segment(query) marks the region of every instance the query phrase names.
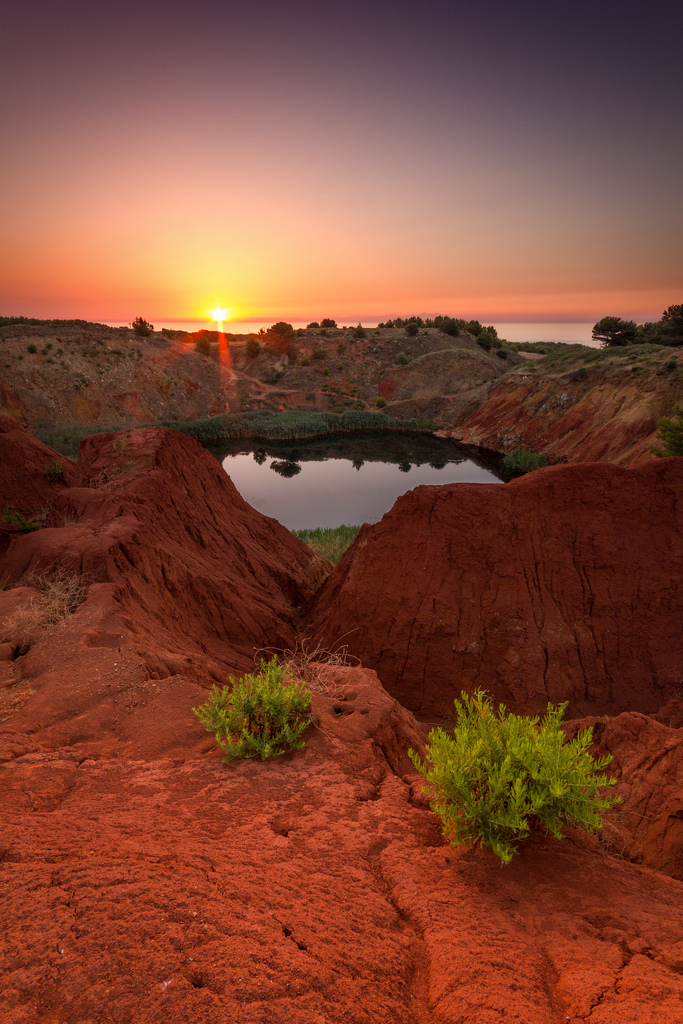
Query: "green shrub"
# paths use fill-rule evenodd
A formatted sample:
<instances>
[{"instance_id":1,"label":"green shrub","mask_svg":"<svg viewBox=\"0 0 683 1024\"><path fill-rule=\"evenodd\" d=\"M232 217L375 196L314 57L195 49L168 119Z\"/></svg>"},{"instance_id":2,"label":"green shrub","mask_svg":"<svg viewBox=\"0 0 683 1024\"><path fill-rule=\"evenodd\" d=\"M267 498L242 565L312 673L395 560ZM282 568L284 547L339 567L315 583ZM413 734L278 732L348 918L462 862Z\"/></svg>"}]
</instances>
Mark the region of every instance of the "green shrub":
<instances>
[{"instance_id":1,"label":"green shrub","mask_svg":"<svg viewBox=\"0 0 683 1024\"><path fill-rule=\"evenodd\" d=\"M63 479L64 475L63 465L55 463L45 469L44 472L45 479L51 482L55 482Z\"/></svg>"},{"instance_id":2,"label":"green shrub","mask_svg":"<svg viewBox=\"0 0 683 1024\"><path fill-rule=\"evenodd\" d=\"M335 320L331 318L323 318L320 323L321 328L326 329L332 329L337 328L337 324Z\"/></svg>"},{"instance_id":3,"label":"green shrub","mask_svg":"<svg viewBox=\"0 0 683 1024\"><path fill-rule=\"evenodd\" d=\"M376 400L375 404L377 408L384 408L386 405L386 399L382 397L378 397Z\"/></svg>"},{"instance_id":4,"label":"green shrub","mask_svg":"<svg viewBox=\"0 0 683 1024\"><path fill-rule=\"evenodd\" d=\"M359 323L356 327L352 329L352 334L356 339L361 340L367 337L367 333L364 327Z\"/></svg>"},{"instance_id":5,"label":"green shrub","mask_svg":"<svg viewBox=\"0 0 683 1024\"><path fill-rule=\"evenodd\" d=\"M27 345L27 352L31 354L33 354L37 353L37 348L35 344L31 344Z\"/></svg>"},{"instance_id":6,"label":"green shrub","mask_svg":"<svg viewBox=\"0 0 683 1024\"><path fill-rule=\"evenodd\" d=\"M401 353L403 352L397 354L395 361L397 365L405 366L409 364L411 360L409 356L405 353ZM414 326L413 324L408 326Z\"/></svg>"},{"instance_id":7,"label":"green shrub","mask_svg":"<svg viewBox=\"0 0 683 1024\"><path fill-rule=\"evenodd\" d=\"M211 356L212 352L212 347L209 338L201 336L196 340L194 348L197 353L207 356Z\"/></svg>"},{"instance_id":8,"label":"green shrub","mask_svg":"<svg viewBox=\"0 0 683 1024\"><path fill-rule=\"evenodd\" d=\"M250 337L246 340L245 349L246 356L251 359L255 358L260 353L260 345L256 338Z\"/></svg>"},{"instance_id":9,"label":"green shrub","mask_svg":"<svg viewBox=\"0 0 683 1024\"><path fill-rule=\"evenodd\" d=\"M503 460L503 467L507 472L513 476L520 476L532 471L547 466L547 460L540 454L524 448L517 448L507 454Z\"/></svg>"},{"instance_id":10,"label":"green shrub","mask_svg":"<svg viewBox=\"0 0 683 1024\"><path fill-rule=\"evenodd\" d=\"M307 354L304 354L301 359L301 366L305 367L310 365L310 360Z\"/></svg>"},{"instance_id":11,"label":"green shrub","mask_svg":"<svg viewBox=\"0 0 683 1024\"><path fill-rule=\"evenodd\" d=\"M500 348L495 350L494 354L499 358L503 359L507 359L507 350ZM481 343L481 338L479 340Z\"/></svg>"},{"instance_id":12,"label":"green shrub","mask_svg":"<svg viewBox=\"0 0 683 1024\"><path fill-rule=\"evenodd\" d=\"M404 329L406 334L410 337L416 337L419 331L419 328L417 324L413 322L408 323Z\"/></svg>"},{"instance_id":13,"label":"green shrub","mask_svg":"<svg viewBox=\"0 0 683 1024\"><path fill-rule=\"evenodd\" d=\"M658 457L683 456L683 405L676 405L673 410L673 418L665 417L659 420L657 426L658 427L656 436L662 443L661 447L657 446L651 446L651 452Z\"/></svg>"},{"instance_id":14,"label":"green shrub","mask_svg":"<svg viewBox=\"0 0 683 1024\"><path fill-rule=\"evenodd\" d=\"M579 826L591 832L601 828L600 814L618 802L620 798L600 795L599 790L613 785L618 781L607 777L602 770L612 761L611 756L596 759L589 753L593 730L588 728L571 741L566 741L560 724L567 704L554 709L550 704L543 720L508 713L502 704L496 713L481 690L472 696L462 692L462 701L455 700L456 722L452 736L439 727L430 732L425 762L411 749L410 759L428 784L432 809L440 815L444 833L455 846L463 844L487 846L507 865L517 851L517 844L528 837L533 827L540 825L560 840L563 825Z\"/></svg>"},{"instance_id":15,"label":"green shrub","mask_svg":"<svg viewBox=\"0 0 683 1024\"><path fill-rule=\"evenodd\" d=\"M295 682L285 667L274 657L268 662L261 658L259 674L247 674L239 681L230 678L231 686L222 690L214 686L207 703L193 710L207 730L214 733L217 742L226 755L226 759L260 757L262 761L282 754L289 749L299 749L304 746L303 733L310 723L311 693L303 682Z\"/></svg>"},{"instance_id":16,"label":"green shrub","mask_svg":"<svg viewBox=\"0 0 683 1024\"><path fill-rule=\"evenodd\" d=\"M154 332L154 326L139 315L131 324L131 326L135 334L141 337L148 337Z\"/></svg>"}]
</instances>

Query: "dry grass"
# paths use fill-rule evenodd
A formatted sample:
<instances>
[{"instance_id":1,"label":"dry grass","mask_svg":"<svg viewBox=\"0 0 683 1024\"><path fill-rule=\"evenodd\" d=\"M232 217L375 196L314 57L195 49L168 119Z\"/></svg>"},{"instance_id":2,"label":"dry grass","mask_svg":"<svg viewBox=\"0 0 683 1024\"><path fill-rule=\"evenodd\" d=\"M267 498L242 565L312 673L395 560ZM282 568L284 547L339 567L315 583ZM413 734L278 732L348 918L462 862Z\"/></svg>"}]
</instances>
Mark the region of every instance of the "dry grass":
<instances>
[{"instance_id":1,"label":"dry grass","mask_svg":"<svg viewBox=\"0 0 683 1024\"><path fill-rule=\"evenodd\" d=\"M358 659L349 654L347 646L338 646L331 651L323 647L320 642L313 643L311 638L299 637L294 650L256 652L255 661L265 652L271 656L275 652L294 679L305 681L311 690L328 696L337 697L342 695L346 687L333 681L329 668L346 667L360 664Z\"/></svg>"},{"instance_id":2,"label":"dry grass","mask_svg":"<svg viewBox=\"0 0 683 1024\"><path fill-rule=\"evenodd\" d=\"M38 591L38 595L31 597L26 605L15 613L6 624L0 638L0 642L10 642L22 646L33 641L37 633L51 632L69 617L85 599L88 583L83 573L62 568L58 568L50 572L26 574L19 583Z\"/></svg>"}]
</instances>

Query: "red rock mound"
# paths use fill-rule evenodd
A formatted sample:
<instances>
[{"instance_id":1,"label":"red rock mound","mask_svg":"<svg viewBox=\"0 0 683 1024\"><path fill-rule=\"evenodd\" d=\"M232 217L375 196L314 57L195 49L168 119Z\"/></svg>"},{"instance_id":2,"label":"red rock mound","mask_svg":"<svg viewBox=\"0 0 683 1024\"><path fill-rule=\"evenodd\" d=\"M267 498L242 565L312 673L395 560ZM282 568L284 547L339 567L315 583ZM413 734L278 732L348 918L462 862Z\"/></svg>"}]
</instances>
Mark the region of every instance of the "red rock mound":
<instances>
[{"instance_id":1,"label":"red rock mound","mask_svg":"<svg viewBox=\"0 0 683 1024\"><path fill-rule=\"evenodd\" d=\"M377 525L364 528L310 605L309 626L328 648L343 642L364 664L375 669L386 687L403 705L421 714L449 716L460 690L482 687L520 712L539 713L551 702L569 701L570 716L657 710L680 682L683 659L683 591L678 583L683 573L683 459L663 459L626 470L606 464L546 468L505 486L458 484L440 487L421 487L401 497Z\"/></svg>"},{"instance_id":2,"label":"red rock mound","mask_svg":"<svg viewBox=\"0 0 683 1024\"><path fill-rule=\"evenodd\" d=\"M5 726L6 757L39 746L92 743L99 752L121 748L150 755L199 741L201 730L184 722L179 733L175 711L196 704L211 681L227 682L229 673L253 668L255 648L293 648L298 606L309 598L328 566L280 524L258 513L245 503L217 462L196 441L168 430L149 429L114 435L96 434L83 443L72 487L56 496L44 530L15 537L0 561L0 577L32 587L31 612L6 616L5 638L12 646L14 680L30 680L35 696ZM61 616L53 610L65 585L74 589ZM0 596L11 603L14 590Z\"/></svg>"}]
</instances>

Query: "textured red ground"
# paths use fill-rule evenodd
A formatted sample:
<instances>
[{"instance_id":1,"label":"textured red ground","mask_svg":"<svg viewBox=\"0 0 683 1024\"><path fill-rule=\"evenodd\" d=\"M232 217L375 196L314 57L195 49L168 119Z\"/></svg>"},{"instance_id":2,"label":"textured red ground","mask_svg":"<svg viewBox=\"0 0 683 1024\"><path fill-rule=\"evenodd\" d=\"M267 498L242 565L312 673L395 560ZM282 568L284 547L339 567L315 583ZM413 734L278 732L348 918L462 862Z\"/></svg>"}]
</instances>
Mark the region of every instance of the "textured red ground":
<instances>
[{"instance_id":1,"label":"textured red ground","mask_svg":"<svg viewBox=\"0 0 683 1024\"><path fill-rule=\"evenodd\" d=\"M601 463L543 469L506 485L457 484L440 487L419 487L401 497L377 525L365 526L309 606L309 627L328 648L342 642L366 665L376 670L385 687L406 706L421 715L450 715L460 690L483 688L518 711L540 713L549 702L570 701L568 714L574 717L632 710L654 712L681 687L683 658L683 516L683 459L660 459L627 470Z\"/></svg>"},{"instance_id":2,"label":"textured red ground","mask_svg":"<svg viewBox=\"0 0 683 1024\"><path fill-rule=\"evenodd\" d=\"M15 1024L563 1024L569 1019L604 1024L681 1024L683 999L683 882L608 854L583 833L571 832L562 843L538 838L505 870L489 855L446 846L405 752L424 738L417 723L365 668L319 669L306 749L269 763L226 764L190 709L205 698L211 681L244 664L270 628L284 644L295 634L297 612L324 569L287 531L247 507L201 449L175 434L144 432L99 438L82 453L74 488L62 492L57 509L66 524L13 540L0 565L19 584L23 572L67 567L88 573L87 599L60 627L17 639L19 614L42 597L34 585L0 591L0 813L0 1021ZM633 790L632 813L669 822L677 813L681 704L671 701L656 721L639 714L599 720L599 742L614 750L621 788ZM634 830L645 863L653 865L658 839ZM666 849L666 871L677 865L673 838Z\"/></svg>"}]
</instances>

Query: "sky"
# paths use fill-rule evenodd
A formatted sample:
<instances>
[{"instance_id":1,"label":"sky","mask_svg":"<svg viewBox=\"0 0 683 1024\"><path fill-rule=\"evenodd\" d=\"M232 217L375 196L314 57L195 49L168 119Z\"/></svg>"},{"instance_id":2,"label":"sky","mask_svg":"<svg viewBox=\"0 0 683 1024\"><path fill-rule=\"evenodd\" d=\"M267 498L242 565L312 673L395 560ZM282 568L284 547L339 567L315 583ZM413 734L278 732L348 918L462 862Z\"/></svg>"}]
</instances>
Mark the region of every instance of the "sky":
<instances>
[{"instance_id":1,"label":"sky","mask_svg":"<svg viewBox=\"0 0 683 1024\"><path fill-rule=\"evenodd\" d=\"M292 2L213 0L24 0L5 6L0 70L1 196L0 314L128 321L139 315L155 322L201 319L218 303L236 320L371 319L440 313L484 320L591 320L607 315L656 320L666 306L683 301L683 73L680 53L683 7L668 2L483 0L476 3L388 0Z\"/></svg>"}]
</instances>

